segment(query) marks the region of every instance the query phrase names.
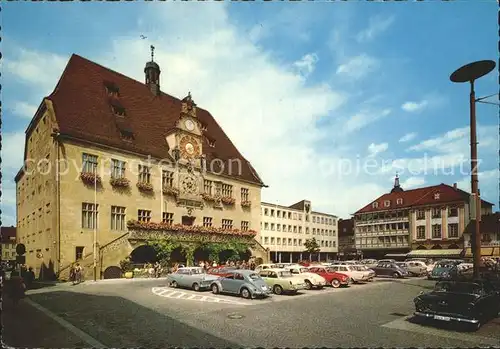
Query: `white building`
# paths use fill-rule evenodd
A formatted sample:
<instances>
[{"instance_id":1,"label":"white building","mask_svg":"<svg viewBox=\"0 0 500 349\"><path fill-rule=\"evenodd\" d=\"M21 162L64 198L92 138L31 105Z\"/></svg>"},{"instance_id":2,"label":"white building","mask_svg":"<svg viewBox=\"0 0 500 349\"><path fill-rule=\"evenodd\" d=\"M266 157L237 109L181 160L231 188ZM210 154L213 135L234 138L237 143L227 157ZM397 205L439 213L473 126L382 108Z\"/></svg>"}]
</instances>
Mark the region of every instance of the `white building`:
<instances>
[{"instance_id":1,"label":"white building","mask_svg":"<svg viewBox=\"0 0 500 349\"><path fill-rule=\"evenodd\" d=\"M311 201L303 200L293 205L287 206L262 202L261 205L261 216L260 243L270 250L270 259L277 262L296 262L300 260L306 260L310 258L309 253L307 253L304 244L308 239L315 238L321 251L317 254L310 256L316 260L326 260L331 259L338 253L338 217L335 215L311 211Z\"/></svg>"}]
</instances>

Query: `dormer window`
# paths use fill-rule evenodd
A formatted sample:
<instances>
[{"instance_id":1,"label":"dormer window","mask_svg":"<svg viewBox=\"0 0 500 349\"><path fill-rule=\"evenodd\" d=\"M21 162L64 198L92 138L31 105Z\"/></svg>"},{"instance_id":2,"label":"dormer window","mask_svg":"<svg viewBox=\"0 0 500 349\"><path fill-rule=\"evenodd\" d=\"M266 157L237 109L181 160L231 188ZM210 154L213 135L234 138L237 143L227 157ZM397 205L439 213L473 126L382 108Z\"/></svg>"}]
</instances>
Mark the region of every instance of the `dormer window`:
<instances>
[{"instance_id":1,"label":"dormer window","mask_svg":"<svg viewBox=\"0 0 500 349\"><path fill-rule=\"evenodd\" d=\"M205 137L209 146L213 148L215 147L215 140L210 139L207 137Z\"/></svg>"},{"instance_id":2,"label":"dormer window","mask_svg":"<svg viewBox=\"0 0 500 349\"><path fill-rule=\"evenodd\" d=\"M130 131L124 130L120 130L120 134L122 139L126 141L133 141L134 139L133 133Z\"/></svg>"},{"instance_id":3,"label":"dormer window","mask_svg":"<svg viewBox=\"0 0 500 349\"><path fill-rule=\"evenodd\" d=\"M389 200L385 200L384 202L384 206L386 207L390 207L390 201Z\"/></svg>"},{"instance_id":4,"label":"dormer window","mask_svg":"<svg viewBox=\"0 0 500 349\"><path fill-rule=\"evenodd\" d=\"M403 204L403 199L402 198L398 198L397 201L397 205L399 205Z\"/></svg>"},{"instance_id":5,"label":"dormer window","mask_svg":"<svg viewBox=\"0 0 500 349\"><path fill-rule=\"evenodd\" d=\"M375 201L372 205L373 208L378 208L378 203L376 202Z\"/></svg>"},{"instance_id":6,"label":"dormer window","mask_svg":"<svg viewBox=\"0 0 500 349\"><path fill-rule=\"evenodd\" d=\"M201 130L203 131L207 131L207 125L203 123L199 123L201 124Z\"/></svg>"},{"instance_id":7,"label":"dormer window","mask_svg":"<svg viewBox=\"0 0 500 349\"><path fill-rule=\"evenodd\" d=\"M440 193L436 193L435 192L434 197L435 200L439 200L440 198Z\"/></svg>"},{"instance_id":8,"label":"dormer window","mask_svg":"<svg viewBox=\"0 0 500 349\"><path fill-rule=\"evenodd\" d=\"M113 97L119 97L119 87L112 82L106 81L104 83L108 96Z\"/></svg>"},{"instance_id":9,"label":"dormer window","mask_svg":"<svg viewBox=\"0 0 500 349\"><path fill-rule=\"evenodd\" d=\"M123 117L126 116L125 108L122 107L117 105L111 105L113 113L117 116Z\"/></svg>"}]
</instances>

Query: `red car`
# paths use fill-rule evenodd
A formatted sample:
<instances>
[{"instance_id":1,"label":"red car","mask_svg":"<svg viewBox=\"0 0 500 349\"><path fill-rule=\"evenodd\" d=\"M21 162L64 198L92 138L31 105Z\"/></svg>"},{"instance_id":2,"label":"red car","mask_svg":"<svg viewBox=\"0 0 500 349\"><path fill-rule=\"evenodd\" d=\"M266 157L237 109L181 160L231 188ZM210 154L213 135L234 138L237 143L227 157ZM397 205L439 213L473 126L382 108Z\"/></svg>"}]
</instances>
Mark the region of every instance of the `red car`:
<instances>
[{"instance_id":1,"label":"red car","mask_svg":"<svg viewBox=\"0 0 500 349\"><path fill-rule=\"evenodd\" d=\"M341 273L337 272L330 267L320 266L311 266L308 268L310 272L315 273L321 276L334 288L338 288L341 286L346 286L352 282L348 275Z\"/></svg>"},{"instance_id":2,"label":"red car","mask_svg":"<svg viewBox=\"0 0 500 349\"><path fill-rule=\"evenodd\" d=\"M232 271L233 271L237 268L232 267L220 266L216 267L212 267L208 269L207 274L209 274L219 276L225 276Z\"/></svg>"}]
</instances>

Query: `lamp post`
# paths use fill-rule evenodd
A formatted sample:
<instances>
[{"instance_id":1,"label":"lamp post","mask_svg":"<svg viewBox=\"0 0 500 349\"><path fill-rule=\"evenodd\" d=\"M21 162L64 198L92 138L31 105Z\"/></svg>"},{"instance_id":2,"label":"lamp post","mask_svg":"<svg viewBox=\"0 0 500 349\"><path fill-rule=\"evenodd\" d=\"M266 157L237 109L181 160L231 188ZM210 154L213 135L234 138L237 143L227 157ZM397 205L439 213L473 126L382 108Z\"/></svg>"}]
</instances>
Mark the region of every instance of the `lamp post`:
<instances>
[{"instance_id":1,"label":"lamp post","mask_svg":"<svg viewBox=\"0 0 500 349\"><path fill-rule=\"evenodd\" d=\"M479 191L479 187L477 169L477 142L476 119L476 102L482 98L476 99L474 88L474 81L490 72L496 67L495 62L490 60L483 60L470 63L459 68L451 74L450 79L452 82L459 83L470 82L470 122L471 166L471 187L475 211L475 226L473 250L473 272L475 278L479 277L479 271L481 255L481 234L480 230L481 210L481 201Z\"/></svg>"}]
</instances>

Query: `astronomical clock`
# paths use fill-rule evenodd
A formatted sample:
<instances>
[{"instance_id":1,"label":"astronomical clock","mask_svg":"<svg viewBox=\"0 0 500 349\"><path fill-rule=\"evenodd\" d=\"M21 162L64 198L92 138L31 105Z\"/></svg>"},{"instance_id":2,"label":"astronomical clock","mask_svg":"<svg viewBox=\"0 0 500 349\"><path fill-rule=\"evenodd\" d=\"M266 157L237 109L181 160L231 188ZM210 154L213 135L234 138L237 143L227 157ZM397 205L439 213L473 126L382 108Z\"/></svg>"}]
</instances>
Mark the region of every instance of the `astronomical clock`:
<instances>
[{"instance_id":1,"label":"astronomical clock","mask_svg":"<svg viewBox=\"0 0 500 349\"><path fill-rule=\"evenodd\" d=\"M181 153L182 158L187 159L191 159L199 157L201 154L201 149L199 141L194 137L190 135L184 135L180 137L179 145L179 149ZM190 121L192 120L188 120L186 121Z\"/></svg>"}]
</instances>

